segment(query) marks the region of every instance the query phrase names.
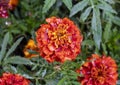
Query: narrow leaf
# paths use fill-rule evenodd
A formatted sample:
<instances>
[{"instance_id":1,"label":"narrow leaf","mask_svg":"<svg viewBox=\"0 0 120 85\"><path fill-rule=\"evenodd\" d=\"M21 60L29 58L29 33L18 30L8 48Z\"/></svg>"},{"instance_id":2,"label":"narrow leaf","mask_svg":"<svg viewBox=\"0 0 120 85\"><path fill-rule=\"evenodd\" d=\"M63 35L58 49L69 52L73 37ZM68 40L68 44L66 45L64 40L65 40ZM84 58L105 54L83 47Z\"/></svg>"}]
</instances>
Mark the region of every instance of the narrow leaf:
<instances>
[{"instance_id":1,"label":"narrow leaf","mask_svg":"<svg viewBox=\"0 0 120 85\"><path fill-rule=\"evenodd\" d=\"M112 24L111 21L107 23L105 29L103 33L103 39L106 41L104 42L108 42L109 39L111 35L111 28Z\"/></svg>"},{"instance_id":2,"label":"narrow leaf","mask_svg":"<svg viewBox=\"0 0 120 85\"><path fill-rule=\"evenodd\" d=\"M56 1L57 0L45 0L45 1L42 12L45 13L51 8Z\"/></svg>"},{"instance_id":3,"label":"narrow leaf","mask_svg":"<svg viewBox=\"0 0 120 85\"><path fill-rule=\"evenodd\" d=\"M112 6L107 3L103 1L102 2L101 0L102 4L98 4L97 7L101 9L109 12L114 13L116 14L117 12L111 7Z\"/></svg>"},{"instance_id":4,"label":"narrow leaf","mask_svg":"<svg viewBox=\"0 0 120 85\"><path fill-rule=\"evenodd\" d=\"M92 8L90 7L88 7L82 14L80 18L83 22L86 20L90 13Z\"/></svg>"},{"instance_id":5,"label":"narrow leaf","mask_svg":"<svg viewBox=\"0 0 120 85\"><path fill-rule=\"evenodd\" d=\"M59 81L57 85L63 85L65 81L67 76L64 77Z\"/></svg>"},{"instance_id":6,"label":"narrow leaf","mask_svg":"<svg viewBox=\"0 0 120 85\"><path fill-rule=\"evenodd\" d=\"M87 5L89 1L88 0L84 0L80 2L73 6L70 13L70 17L71 17L80 11L84 9Z\"/></svg>"},{"instance_id":7,"label":"narrow leaf","mask_svg":"<svg viewBox=\"0 0 120 85\"><path fill-rule=\"evenodd\" d=\"M91 27L92 31L94 40L97 48L100 49L101 35L102 37L102 30L100 18L100 14L99 9L95 8L93 10L92 25L92 29Z\"/></svg>"},{"instance_id":8,"label":"narrow leaf","mask_svg":"<svg viewBox=\"0 0 120 85\"><path fill-rule=\"evenodd\" d=\"M53 79L49 80L47 79L46 81L46 85L57 85L58 80Z\"/></svg>"},{"instance_id":9,"label":"narrow leaf","mask_svg":"<svg viewBox=\"0 0 120 85\"><path fill-rule=\"evenodd\" d=\"M112 20L114 24L118 25L119 27L120 25L120 18L118 17L114 17Z\"/></svg>"},{"instance_id":10,"label":"narrow leaf","mask_svg":"<svg viewBox=\"0 0 120 85\"><path fill-rule=\"evenodd\" d=\"M94 45L94 41L90 40L84 40L82 43L83 47L84 45L88 45L93 46Z\"/></svg>"},{"instance_id":11,"label":"narrow leaf","mask_svg":"<svg viewBox=\"0 0 120 85\"><path fill-rule=\"evenodd\" d=\"M23 38L22 36L22 38L18 39L12 46L8 51L5 58L7 58L16 48L20 43Z\"/></svg>"},{"instance_id":12,"label":"narrow leaf","mask_svg":"<svg viewBox=\"0 0 120 85\"><path fill-rule=\"evenodd\" d=\"M62 0L65 5L66 5L69 10L71 10L72 6L72 0Z\"/></svg>"},{"instance_id":13,"label":"narrow leaf","mask_svg":"<svg viewBox=\"0 0 120 85\"><path fill-rule=\"evenodd\" d=\"M1 61L5 54L7 46L9 39L9 33L6 33L5 37L4 37L2 46L0 54L0 61Z\"/></svg>"},{"instance_id":14,"label":"narrow leaf","mask_svg":"<svg viewBox=\"0 0 120 85\"><path fill-rule=\"evenodd\" d=\"M107 2L111 4L115 4L114 0L104 0Z\"/></svg>"},{"instance_id":15,"label":"narrow leaf","mask_svg":"<svg viewBox=\"0 0 120 85\"><path fill-rule=\"evenodd\" d=\"M120 85L120 80L118 80L117 83L117 85Z\"/></svg>"},{"instance_id":16,"label":"narrow leaf","mask_svg":"<svg viewBox=\"0 0 120 85\"><path fill-rule=\"evenodd\" d=\"M8 58L3 62L14 64L23 64L28 65L26 64L30 65L33 64L30 60L22 57L16 56Z\"/></svg>"}]
</instances>

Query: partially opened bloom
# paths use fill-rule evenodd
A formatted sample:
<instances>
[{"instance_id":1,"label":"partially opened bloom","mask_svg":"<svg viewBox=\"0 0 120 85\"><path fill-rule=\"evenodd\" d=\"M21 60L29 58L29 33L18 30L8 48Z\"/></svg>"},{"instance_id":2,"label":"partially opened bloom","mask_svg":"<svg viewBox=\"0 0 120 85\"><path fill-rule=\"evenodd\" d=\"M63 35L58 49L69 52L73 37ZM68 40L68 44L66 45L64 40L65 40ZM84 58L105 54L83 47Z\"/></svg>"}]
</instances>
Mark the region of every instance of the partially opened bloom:
<instances>
[{"instance_id":1,"label":"partially opened bloom","mask_svg":"<svg viewBox=\"0 0 120 85\"><path fill-rule=\"evenodd\" d=\"M31 82L27 79L18 74L7 73L3 73L2 77L0 79L0 85L29 85L30 83Z\"/></svg>"},{"instance_id":2,"label":"partially opened bloom","mask_svg":"<svg viewBox=\"0 0 120 85\"><path fill-rule=\"evenodd\" d=\"M10 10L13 10L18 4L19 0L9 0L9 1L8 5Z\"/></svg>"},{"instance_id":3,"label":"partially opened bloom","mask_svg":"<svg viewBox=\"0 0 120 85\"><path fill-rule=\"evenodd\" d=\"M18 5L18 1L20 0L0 0L0 17L3 18L8 18L8 10L12 10Z\"/></svg>"},{"instance_id":4,"label":"partially opened bloom","mask_svg":"<svg viewBox=\"0 0 120 85\"><path fill-rule=\"evenodd\" d=\"M80 53L81 43L83 38L78 27L69 19L67 18L59 19L61 18L52 17L47 19L46 20L47 24L42 24L40 28L37 30L36 35L37 44L40 52L40 55L44 58L49 62L57 61L62 62L66 61L67 60L74 60L79 53Z\"/></svg>"},{"instance_id":5,"label":"partially opened bloom","mask_svg":"<svg viewBox=\"0 0 120 85\"><path fill-rule=\"evenodd\" d=\"M23 51L26 58L30 58L38 56L38 54L32 53L31 53L27 50L31 50L37 52L38 50L38 49L34 41L35 40L30 39L25 47Z\"/></svg>"},{"instance_id":6,"label":"partially opened bloom","mask_svg":"<svg viewBox=\"0 0 120 85\"><path fill-rule=\"evenodd\" d=\"M84 63L81 67L80 69L77 69L77 73L79 73L83 76L79 76L78 79L81 84L82 85L116 85L118 75L117 70L117 66L115 62L115 60L113 60L109 55L108 57L103 55L103 56L100 57L99 55L95 54L94 53L91 57L93 58L89 58L88 61L89 62Z\"/></svg>"}]
</instances>

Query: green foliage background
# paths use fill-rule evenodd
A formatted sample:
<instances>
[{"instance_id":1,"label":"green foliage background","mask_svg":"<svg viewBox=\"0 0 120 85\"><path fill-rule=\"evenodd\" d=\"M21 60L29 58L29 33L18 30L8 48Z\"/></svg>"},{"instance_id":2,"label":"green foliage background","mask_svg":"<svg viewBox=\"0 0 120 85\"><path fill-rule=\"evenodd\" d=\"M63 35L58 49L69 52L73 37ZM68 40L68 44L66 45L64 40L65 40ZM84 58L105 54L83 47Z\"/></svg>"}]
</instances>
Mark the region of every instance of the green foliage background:
<instances>
[{"instance_id":1,"label":"green foliage background","mask_svg":"<svg viewBox=\"0 0 120 85\"><path fill-rule=\"evenodd\" d=\"M0 18L0 46L1 44L0 50L0 74L2 75L3 72L7 72L18 73L24 76L29 79L30 79L31 83L31 85L79 85L78 81L77 83L77 78L78 74L76 72L75 74L75 69L80 67L87 57L94 53L100 54L101 55L103 54L108 55L115 59L118 66L118 73L120 74L120 20L120 1L118 0L20 0L18 5L14 11L9 11L9 18L5 19ZM67 17L74 21L80 29L82 34L83 34L84 39L82 43L81 53L74 62L69 61L65 62L66 63L61 64L57 62L51 63L46 62L45 60L40 57L29 59L24 58L22 51L27 42L32 37L35 41L35 31L39 28L40 24L45 23L45 19L52 16L56 16L62 18ZM118 79L120 79L120 75L119 77Z\"/></svg>"}]
</instances>

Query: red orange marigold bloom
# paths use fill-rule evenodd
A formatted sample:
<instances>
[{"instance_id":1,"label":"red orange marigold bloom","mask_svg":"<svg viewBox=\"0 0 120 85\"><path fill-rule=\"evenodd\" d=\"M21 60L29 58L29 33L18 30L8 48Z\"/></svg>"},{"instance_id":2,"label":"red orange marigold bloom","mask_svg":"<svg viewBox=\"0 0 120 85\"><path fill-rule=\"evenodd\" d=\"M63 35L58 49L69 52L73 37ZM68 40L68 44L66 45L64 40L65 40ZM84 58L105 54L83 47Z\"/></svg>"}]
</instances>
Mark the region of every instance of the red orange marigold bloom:
<instances>
[{"instance_id":1,"label":"red orange marigold bloom","mask_svg":"<svg viewBox=\"0 0 120 85\"><path fill-rule=\"evenodd\" d=\"M46 20L47 24L42 24L40 28L37 30L36 35L37 44L40 52L40 55L44 58L49 62L55 62L53 61L63 62L67 60L74 60L79 53L80 53L81 43L83 38L78 27L69 19L67 18L59 19L61 18L52 17L51 18L47 18Z\"/></svg>"},{"instance_id":2,"label":"red orange marigold bloom","mask_svg":"<svg viewBox=\"0 0 120 85\"><path fill-rule=\"evenodd\" d=\"M34 41L35 40L30 39L25 47L23 51L26 58L30 58L38 56L38 54L33 54L28 52L28 50L32 50L37 52L38 50L38 49Z\"/></svg>"},{"instance_id":3,"label":"red orange marigold bloom","mask_svg":"<svg viewBox=\"0 0 120 85\"><path fill-rule=\"evenodd\" d=\"M0 17L5 18L9 17L8 16L8 11L7 13L8 7L8 0L0 0Z\"/></svg>"},{"instance_id":4,"label":"red orange marigold bloom","mask_svg":"<svg viewBox=\"0 0 120 85\"><path fill-rule=\"evenodd\" d=\"M99 55L95 54L94 54L90 57L93 57L88 59L89 61L83 64L80 69L77 69L77 73L79 73L83 76L79 76L78 79L81 84L82 85L116 85L118 75L117 70L117 66L115 62L115 60L113 60L109 55L108 57L103 55L103 56L100 57Z\"/></svg>"},{"instance_id":5,"label":"red orange marigold bloom","mask_svg":"<svg viewBox=\"0 0 120 85\"><path fill-rule=\"evenodd\" d=\"M4 73L3 73L2 77L0 79L0 85L29 85L30 81L27 79L18 74Z\"/></svg>"}]
</instances>

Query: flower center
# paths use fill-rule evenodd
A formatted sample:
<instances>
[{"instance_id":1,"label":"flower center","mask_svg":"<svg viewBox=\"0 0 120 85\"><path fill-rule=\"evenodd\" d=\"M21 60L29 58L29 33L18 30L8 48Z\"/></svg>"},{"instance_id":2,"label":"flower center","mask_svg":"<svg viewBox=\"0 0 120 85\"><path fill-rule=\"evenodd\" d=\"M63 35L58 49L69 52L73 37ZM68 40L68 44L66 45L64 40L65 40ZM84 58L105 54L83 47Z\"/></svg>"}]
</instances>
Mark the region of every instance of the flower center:
<instances>
[{"instance_id":1,"label":"flower center","mask_svg":"<svg viewBox=\"0 0 120 85\"><path fill-rule=\"evenodd\" d=\"M99 83L103 84L105 80L106 76L106 71L105 66L102 65L98 68L93 68L91 72L92 78L98 81L99 81Z\"/></svg>"},{"instance_id":2,"label":"flower center","mask_svg":"<svg viewBox=\"0 0 120 85\"><path fill-rule=\"evenodd\" d=\"M54 29L54 31L49 31L48 34L49 38L53 41L51 42L54 42L56 47L58 47L58 45L61 45L68 42L71 43L71 39L68 37L70 36L68 32L67 33L67 28L68 26L63 24L59 24L57 28Z\"/></svg>"}]
</instances>

